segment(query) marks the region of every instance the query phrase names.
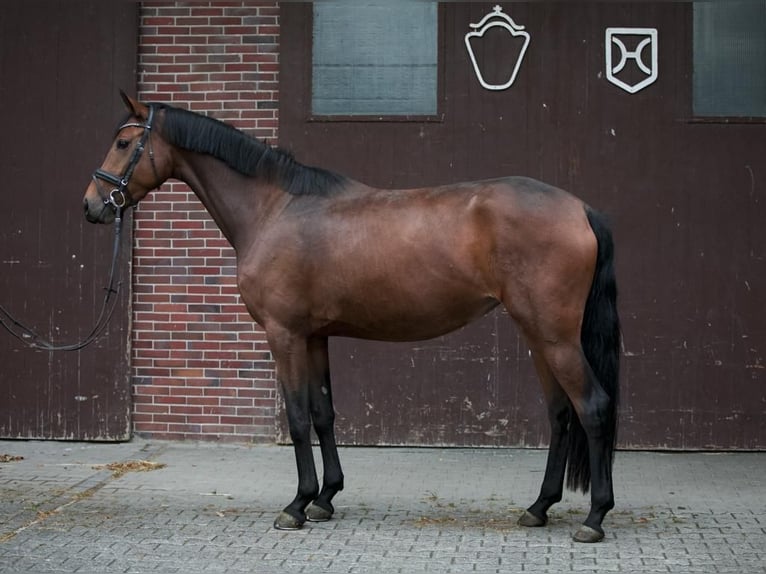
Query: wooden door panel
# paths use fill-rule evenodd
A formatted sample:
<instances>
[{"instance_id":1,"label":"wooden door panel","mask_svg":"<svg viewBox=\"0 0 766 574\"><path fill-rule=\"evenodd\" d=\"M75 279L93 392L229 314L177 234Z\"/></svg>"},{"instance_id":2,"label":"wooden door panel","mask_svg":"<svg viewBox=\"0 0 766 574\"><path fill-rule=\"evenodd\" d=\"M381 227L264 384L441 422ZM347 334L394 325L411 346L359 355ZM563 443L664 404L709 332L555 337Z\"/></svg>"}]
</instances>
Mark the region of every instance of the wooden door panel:
<instances>
[{"instance_id":1,"label":"wooden door panel","mask_svg":"<svg viewBox=\"0 0 766 574\"><path fill-rule=\"evenodd\" d=\"M93 327L103 298L112 251L113 228L89 225L82 215L82 197L92 171L99 166L122 111L117 89L134 90L137 34L137 7L134 3L63 1L8 3L0 6L0 121L0 176L2 183L0 206L0 303L43 336L64 343L81 340ZM81 352L53 353L29 349L0 332L0 438L120 440L130 437L129 274L131 227L127 220L122 247L122 294L106 336Z\"/></svg>"}]
</instances>

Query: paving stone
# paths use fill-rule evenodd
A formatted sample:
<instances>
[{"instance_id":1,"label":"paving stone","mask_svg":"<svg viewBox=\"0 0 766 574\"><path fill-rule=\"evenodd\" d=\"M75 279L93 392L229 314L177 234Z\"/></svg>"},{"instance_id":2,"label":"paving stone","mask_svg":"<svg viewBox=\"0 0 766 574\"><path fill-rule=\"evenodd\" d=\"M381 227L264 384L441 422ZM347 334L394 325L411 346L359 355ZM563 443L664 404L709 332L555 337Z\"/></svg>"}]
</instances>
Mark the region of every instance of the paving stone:
<instances>
[{"instance_id":1,"label":"paving stone","mask_svg":"<svg viewBox=\"0 0 766 574\"><path fill-rule=\"evenodd\" d=\"M719 454L619 452L615 464L616 509L605 519L606 539L598 545L579 545L570 538L587 513L588 497L570 493L552 511L548 527L528 530L515 524L518 516L537 495L545 462L545 451L502 449L340 449L348 486L336 499L336 516L331 522L307 524L302 531L287 533L272 529L273 517L294 495L296 480L292 448L136 441L119 444L0 441L0 451L24 456L24 461L0 464L0 572L60 573L89 572L154 572L359 573L670 572L691 573L766 572L766 501L763 496L766 453ZM159 471L126 473L118 478L102 468L105 463L148 458L167 465Z\"/></svg>"}]
</instances>

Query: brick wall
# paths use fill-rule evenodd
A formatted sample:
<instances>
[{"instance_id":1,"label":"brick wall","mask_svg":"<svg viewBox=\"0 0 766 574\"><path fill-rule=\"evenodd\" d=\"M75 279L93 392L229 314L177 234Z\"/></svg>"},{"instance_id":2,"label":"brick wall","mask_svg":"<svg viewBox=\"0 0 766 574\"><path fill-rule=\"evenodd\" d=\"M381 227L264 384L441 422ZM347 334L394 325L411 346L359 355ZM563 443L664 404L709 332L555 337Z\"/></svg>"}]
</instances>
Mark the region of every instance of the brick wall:
<instances>
[{"instance_id":1,"label":"brick wall","mask_svg":"<svg viewBox=\"0 0 766 574\"><path fill-rule=\"evenodd\" d=\"M135 238L133 260L133 323L134 429L139 435L160 438L250 441L264 442L275 440L275 371L263 332L252 322L240 300L236 286L234 252L196 197L181 182L168 182L145 199L135 213ZM139 46L139 96L146 101L162 101L220 118L256 136L274 142L277 138L279 11L277 3L217 2L148 2L142 3Z\"/></svg>"}]
</instances>

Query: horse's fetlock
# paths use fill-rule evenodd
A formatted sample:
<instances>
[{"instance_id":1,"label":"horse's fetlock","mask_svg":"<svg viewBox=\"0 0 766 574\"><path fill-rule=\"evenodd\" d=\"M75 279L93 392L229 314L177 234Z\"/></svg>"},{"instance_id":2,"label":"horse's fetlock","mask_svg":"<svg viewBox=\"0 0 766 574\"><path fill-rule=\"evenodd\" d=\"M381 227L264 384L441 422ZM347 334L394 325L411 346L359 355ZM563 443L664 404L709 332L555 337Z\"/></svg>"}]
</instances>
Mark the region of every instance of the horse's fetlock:
<instances>
[{"instance_id":1,"label":"horse's fetlock","mask_svg":"<svg viewBox=\"0 0 766 574\"><path fill-rule=\"evenodd\" d=\"M329 479L325 476L325 488L326 488L335 492L342 491L344 488L344 478L342 474L339 478L335 478Z\"/></svg>"},{"instance_id":2,"label":"horse's fetlock","mask_svg":"<svg viewBox=\"0 0 766 574\"><path fill-rule=\"evenodd\" d=\"M303 486L299 487L298 492L298 497L303 501L305 501L304 508L310 502L316 499L319 495L319 489L318 484L314 486Z\"/></svg>"}]
</instances>

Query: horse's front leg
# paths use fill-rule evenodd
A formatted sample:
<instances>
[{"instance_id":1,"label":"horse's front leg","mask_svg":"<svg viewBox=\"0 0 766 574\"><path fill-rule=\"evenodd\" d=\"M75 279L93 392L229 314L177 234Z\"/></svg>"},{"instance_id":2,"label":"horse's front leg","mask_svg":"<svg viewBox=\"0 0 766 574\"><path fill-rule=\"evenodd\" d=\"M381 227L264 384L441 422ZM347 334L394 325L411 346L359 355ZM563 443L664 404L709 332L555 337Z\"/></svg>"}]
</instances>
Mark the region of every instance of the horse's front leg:
<instances>
[{"instance_id":1,"label":"horse's front leg","mask_svg":"<svg viewBox=\"0 0 766 574\"><path fill-rule=\"evenodd\" d=\"M295 498L278 516L274 523L274 527L281 530L295 530L301 528L306 520L305 508L316 498L319 490L310 437L311 424L309 380L310 372L307 343L306 339L287 332L280 331L276 333L268 332L269 343L275 360L278 379L285 403L290 435L294 446L298 475L298 490Z\"/></svg>"},{"instance_id":2,"label":"horse's front leg","mask_svg":"<svg viewBox=\"0 0 766 574\"><path fill-rule=\"evenodd\" d=\"M310 372L309 387L311 416L321 449L324 473L322 489L318 496L306 510L308 520L319 522L329 520L335 511L331 499L344 487L344 478L338 455L334 431L335 415L332 398L327 337L309 339L309 358Z\"/></svg>"}]
</instances>

